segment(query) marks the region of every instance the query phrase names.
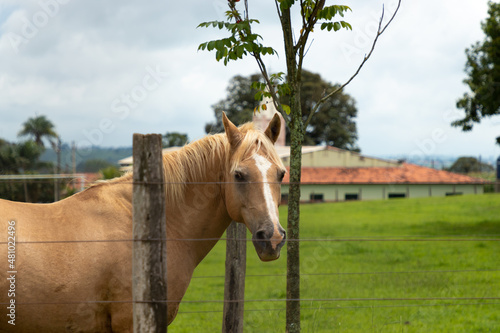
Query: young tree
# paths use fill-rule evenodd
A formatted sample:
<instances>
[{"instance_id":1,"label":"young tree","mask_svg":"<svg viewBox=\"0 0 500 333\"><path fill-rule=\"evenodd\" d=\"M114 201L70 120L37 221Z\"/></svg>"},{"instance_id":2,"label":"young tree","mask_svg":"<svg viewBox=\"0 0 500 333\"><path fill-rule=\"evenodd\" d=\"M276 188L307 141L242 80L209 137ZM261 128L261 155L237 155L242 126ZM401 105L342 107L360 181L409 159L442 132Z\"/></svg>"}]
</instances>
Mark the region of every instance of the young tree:
<instances>
[{"instance_id":1,"label":"young tree","mask_svg":"<svg viewBox=\"0 0 500 333\"><path fill-rule=\"evenodd\" d=\"M201 23L198 27L215 27L229 32L229 37L204 43L199 46L200 50L216 51L216 61L223 60L224 64L250 55L255 59L264 79L264 83L255 83L254 87L259 90L255 98L260 99L264 96L272 98L276 108L283 116L290 131L290 181L288 207L287 278L287 293L286 332L300 332L300 290L299 249L300 191L302 147L306 130L313 116L324 103L350 83L359 72L372 53L379 37L390 23L399 9L400 1L396 10L386 25L382 26L383 12L379 24L378 30L370 51L365 57L352 77L345 83L325 93L312 108L305 121L302 116L301 99L302 68L305 54L309 45L308 40L314 28L331 31L337 31L341 29L351 29L350 24L337 18L343 17L346 12L351 10L348 6L342 5L325 6L325 0L275 0L274 4L280 21L284 43L284 56L286 63L287 73L269 74L261 56L277 54L274 49L261 43L262 37L252 32L252 25L259 24L258 20L249 17L248 0L243 1L243 11L236 7L240 0L229 0L225 21L216 21ZM293 28L292 23L292 9L300 18L300 26ZM290 105L280 104L279 96L289 95Z\"/></svg>"},{"instance_id":2,"label":"young tree","mask_svg":"<svg viewBox=\"0 0 500 333\"><path fill-rule=\"evenodd\" d=\"M485 39L482 43L478 42L466 50L467 60L465 68L468 77L463 82L470 88L470 93L464 93L463 97L457 101L457 108L464 110L465 114L464 118L453 122L451 126L461 127L463 131L468 131L472 130L474 123L479 123L483 118L495 115L500 115L500 3L490 2L488 4L489 8L488 12L489 16L480 26L485 34ZM500 136L496 138L497 143L500 144Z\"/></svg>"}]
</instances>

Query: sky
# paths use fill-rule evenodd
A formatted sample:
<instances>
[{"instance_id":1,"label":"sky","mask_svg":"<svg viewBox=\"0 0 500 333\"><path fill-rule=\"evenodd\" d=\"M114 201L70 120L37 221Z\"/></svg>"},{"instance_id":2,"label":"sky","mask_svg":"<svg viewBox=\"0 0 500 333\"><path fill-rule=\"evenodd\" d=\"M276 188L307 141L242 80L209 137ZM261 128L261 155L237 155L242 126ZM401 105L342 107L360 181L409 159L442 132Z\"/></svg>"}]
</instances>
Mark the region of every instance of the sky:
<instances>
[{"instance_id":1,"label":"sky","mask_svg":"<svg viewBox=\"0 0 500 333\"><path fill-rule=\"evenodd\" d=\"M132 146L132 133L157 133L176 132L187 133L191 140L203 137L205 124L214 120L212 105L225 97L228 82L234 75L251 75L259 70L251 57L226 65L216 62L214 53L197 50L199 44L206 41L226 37L226 33L214 29L196 28L201 21L222 20L228 0L201 1L63 0L0 0L0 138L18 142L17 134L25 120L38 115L45 115L53 122L64 143L75 142L80 149L93 145L112 147ZM470 132L451 127L449 123L463 116L463 111L456 109L456 102L468 89L462 82L465 78L465 49L485 38L479 24L487 18L487 0L403 0L400 11L380 39L372 56L346 90L357 102L358 143L363 154L374 156L400 155L414 157L437 155L500 156L500 146L494 144L495 138L500 135L500 116L484 120ZM333 83L343 83L353 74L369 49L383 8L387 17L394 11L396 0L346 0L342 3L353 8L344 19L353 25L353 31L325 32L315 28L303 68L321 75L323 79ZM265 56L265 61L270 72L285 71L282 37L274 2L262 0L249 0L250 17L260 19L260 24L253 29L262 36L265 44L275 48L279 56Z\"/></svg>"}]
</instances>

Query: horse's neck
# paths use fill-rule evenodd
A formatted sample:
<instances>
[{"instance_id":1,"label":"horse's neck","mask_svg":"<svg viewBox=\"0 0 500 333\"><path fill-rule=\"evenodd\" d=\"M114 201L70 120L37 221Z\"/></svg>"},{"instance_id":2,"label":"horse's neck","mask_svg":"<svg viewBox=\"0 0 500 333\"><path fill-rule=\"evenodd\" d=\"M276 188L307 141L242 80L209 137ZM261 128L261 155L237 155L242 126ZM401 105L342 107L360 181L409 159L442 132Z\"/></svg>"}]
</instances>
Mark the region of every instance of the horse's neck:
<instances>
[{"instance_id":1,"label":"horse's neck","mask_svg":"<svg viewBox=\"0 0 500 333\"><path fill-rule=\"evenodd\" d=\"M223 172L225 168L224 155L211 156L210 164L204 165L200 165L198 169L205 171L202 176L192 179L186 179L186 183L184 187L183 199L175 204L167 202L167 238L182 239L189 239L181 242L186 252L191 254L194 265L197 265L209 252L220 238L231 221L226 209L223 197Z\"/></svg>"}]
</instances>

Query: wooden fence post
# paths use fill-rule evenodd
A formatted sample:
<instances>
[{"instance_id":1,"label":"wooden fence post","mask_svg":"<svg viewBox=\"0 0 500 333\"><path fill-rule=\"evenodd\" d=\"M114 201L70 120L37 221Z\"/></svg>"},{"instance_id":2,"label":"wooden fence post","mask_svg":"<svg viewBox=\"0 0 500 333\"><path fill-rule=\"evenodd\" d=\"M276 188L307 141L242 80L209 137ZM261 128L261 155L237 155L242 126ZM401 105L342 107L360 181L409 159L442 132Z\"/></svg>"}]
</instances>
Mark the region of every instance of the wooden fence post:
<instances>
[{"instance_id":1,"label":"wooden fence post","mask_svg":"<svg viewBox=\"0 0 500 333\"><path fill-rule=\"evenodd\" d=\"M143 135L134 133L133 140L133 265L132 271L133 285L133 325L135 333L150 332L167 332L167 264L166 241L157 241L166 238L166 223L165 196L162 160L162 138L160 134ZM156 239L149 242L148 239Z\"/></svg>"},{"instance_id":2,"label":"wooden fence post","mask_svg":"<svg viewBox=\"0 0 500 333\"><path fill-rule=\"evenodd\" d=\"M227 237L226 250L225 275L225 281L223 317L223 321L222 332L243 333L244 305L245 279L246 267L246 226L241 223L237 223L233 221L227 229L226 232Z\"/></svg>"}]
</instances>

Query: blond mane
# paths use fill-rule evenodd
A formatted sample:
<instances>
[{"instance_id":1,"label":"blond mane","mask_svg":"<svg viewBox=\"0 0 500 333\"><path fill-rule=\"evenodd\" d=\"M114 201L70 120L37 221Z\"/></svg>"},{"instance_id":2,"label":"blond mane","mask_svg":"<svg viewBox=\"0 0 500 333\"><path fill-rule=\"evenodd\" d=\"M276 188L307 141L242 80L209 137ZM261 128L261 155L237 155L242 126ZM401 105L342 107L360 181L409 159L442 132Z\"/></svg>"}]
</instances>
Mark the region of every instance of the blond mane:
<instances>
[{"instance_id":1,"label":"blond mane","mask_svg":"<svg viewBox=\"0 0 500 333\"><path fill-rule=\"evenodd\" d=\"M189 144L178 150L163 155L163 163L166 198L168 204L174 205L182 203L184 199L185 186L189 183L223 182L225 173L235 171L240 163L251 158L259 150L268 160L284 169L282 162L275 150L273 144L264 133L255 129L253 123L247 123L238 128L245 135L236 152L232 152L225 133L210 135ZM132 171L121 177L104 183L131 181L132 177Z\"/></svg>"}]
</instances>

